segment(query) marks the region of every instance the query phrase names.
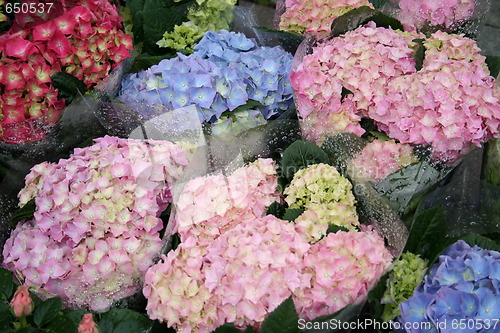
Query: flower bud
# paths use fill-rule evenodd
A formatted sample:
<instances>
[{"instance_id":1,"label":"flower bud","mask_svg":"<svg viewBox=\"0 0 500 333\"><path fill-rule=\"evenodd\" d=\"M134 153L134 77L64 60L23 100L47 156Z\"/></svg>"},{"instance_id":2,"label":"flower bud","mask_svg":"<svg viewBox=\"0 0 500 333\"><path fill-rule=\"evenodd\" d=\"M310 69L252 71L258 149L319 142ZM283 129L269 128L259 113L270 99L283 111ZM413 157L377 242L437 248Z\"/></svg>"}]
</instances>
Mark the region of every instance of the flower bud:
<instances>
[{"instance_id":1,"label":"flower bud","mask_svg":"<svg viewBox=\"0 0 500 333\"><path fill-rule=\"evenodd\" d=\"M31 298L29 294L29 286L25 285L20 285L17 289L10 303L10 305L13 309L15 316L19 318L23 315L29 315L33 310L34 306Z\"/></svg>"},{"instance_id":2,"label":"flower bud","mask_svg":"<svg viewBox=\"0 0 500 333\"><path fill-rule=\"evenodd\" d=\"M99 333L99 331L97 327L95 322L93 321L93 317L91 313L87 313L89 314L84 314L80 323L78 327L78 333Z\"/></svg>"}]
</instances>

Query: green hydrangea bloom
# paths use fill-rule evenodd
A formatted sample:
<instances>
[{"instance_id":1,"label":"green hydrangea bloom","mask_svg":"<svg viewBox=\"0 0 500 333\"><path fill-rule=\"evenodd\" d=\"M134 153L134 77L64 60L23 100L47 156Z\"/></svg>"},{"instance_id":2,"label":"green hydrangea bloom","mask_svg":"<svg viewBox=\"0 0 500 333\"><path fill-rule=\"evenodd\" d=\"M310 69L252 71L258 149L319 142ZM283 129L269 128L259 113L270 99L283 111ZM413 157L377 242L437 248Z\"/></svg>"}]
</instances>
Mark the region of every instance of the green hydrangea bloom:
<instances>
[{"instance_id":1,"label":"green hydrangea bloom","mask_svg":"<svg viewBox=\"0 0 500 333\"><path fill-rule=\"evenodd\" d=\"M236 0L196 0L197 4L189 8L187 16L189 21L185 22L181 25L176 25L172 32L165 32L162 39L156 43L161 47L169 47L186 54L192 53L194 46L203 35L207 31L211 30L217 32L222 29L229 30L233 17L233 10Z\"/></svg>"},{"instance_id":2,"label":"green hydrangea bloom","mask_svg":"<svg viewBox=\"0 0 500 333\"><path fill-rule=\"evenodd\" d=\"M0 0L0 22L6 21L7 19L8 18L4 15L2 10L5 3L5 0Z\"/></svg>"},{"instance_id":3,"label":"green hydrangea bloom","mask_svg":"<svg viewBox=\"0 0 500 333\"><path fill-rule=\"evenodd\" d=\"M428 262L419 256L409 252L405 252L399 259L394 262L394 267L390 273L387 283L387 287L381 302L385 304L383 316L383 321L389 321L400 315L399 304L402 302L407 300L413 293L415 289L423 279L426 273Z\"/></svg>"},{"instance_id":4,"label":"green hydrangea bloom","mask_svg":"<svg viewBox=\"0 0 500 333\"><path fill-rule=\"evenodd\" d=\"M286 197L286 201L290 208L307 209L311 209L316 205L326 205L337 202L349 207L350 210L355 211L355 198L352 192L352 185L347 178L343 177L334 167L322 163L309 166L296 172L291 182L289 187L285 189L284 193Z\"/></svg>"}]
</instances>

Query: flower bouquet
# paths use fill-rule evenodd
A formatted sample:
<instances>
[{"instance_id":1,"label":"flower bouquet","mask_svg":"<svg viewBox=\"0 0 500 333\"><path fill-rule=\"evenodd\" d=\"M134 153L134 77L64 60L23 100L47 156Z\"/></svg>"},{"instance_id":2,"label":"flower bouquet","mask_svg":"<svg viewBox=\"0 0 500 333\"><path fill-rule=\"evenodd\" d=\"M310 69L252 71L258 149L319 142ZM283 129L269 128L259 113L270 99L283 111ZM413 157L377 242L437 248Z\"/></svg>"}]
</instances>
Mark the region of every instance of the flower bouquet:
<instances>
[{"instance_id":1,"label":"flower bouquet","mask_svg":"<svg viewBox=\"0 0 500 333\"><path fill-rule=\"evenodd\" d=\"M121 139L107 136L96 140L94 145L78 149L67 159L62 159L57 163L43 163L36 165L26 177L26 186L19 194L19 204L23 209L22 217L3 248L3 265L16 274L18 280L31 287L43 298L59 295L68 308L85 308L95 311L106 311L116 301L136 293L142 284L143 274L160 252L162 245L160 234L164 224L159 217L172 200L170 184L181 175L191 156L191 144L176 144L166 141Z\"/></svg>"},{"instance_id":2,"label":"flower bouquet","mask_svg":"<svg viewBox=\"0 0 500 333\"><path fill-rule=\"evenodd\" d=\"M360 224L351 183L332 166L319 162L326 155L316 145L297 141L285 151L280 168L271 159L259 159L224 175L218 174L194 178L183 185L174 206L170 230L181 243L148 270L143 291L148 301L146 309L150 318L164 322L177 330L209 332L222 325L242 330L248 326L263 332L271 332L270 326L283 324L283 318L290 318L290 330L301 322L305 323L320 316L331 315L351 304L345 311L351 316L359 311L355 304L362 304L367 294L390 265L392 256L378 232L378 226L369 226ZM279 319L273 316L273 310L280 311Z\"/></svg>"},{"instance_id":3,"label":"flower bouquet","mask_svg":"<svg viewBox=\"0 0 500 333\"><path fill-rule=\"evenodd\" d=\"M0 87L1 103L0 141L8 143L24 143L43 139L52 126L58 119L70 96L64 94L70 84L75 85L83 92L104 78L129 55L132 45L132 39L121 30L121 19L115 6L104 0L55 2L50 4L32 0L26 2L45 9L34 14L21 12L16 15L10 30L0 36Z\"/></svg>"},{"instance_id":4,"label":"flower bouquet","mask_svg":"<svg viewBox=\"0 0 500 333\"><path fill-rule=\"evenodd\" d=\"M500 256L498 243L479 236L467 236L466 241L462 240L457 241L443 251L427 271L428 261L407 251L396 263L387 280L387 288L382 299L384 306L384 321L389 321L396 332L445 332L449 331L472 332L494 332L498 330L498 321L497 314L500 310L500 293L498 287L498 280L499 260ZM483 246L475 245L471 246L467 243L479 243ZM490 250L486 248L493 248L497 250Z\"/></svg>"},{"instance_id":5,"label":"flower bouquet","mask_svg":"<svg viewBox=\"0 0 500 333\"><path fill-rule=\"evenodd\" d=\"M219 165L224 165L242 150L245 156L251 157L271 150L269 142L275 142L276 138L289 136L290 140L297 137L297 125L290 110L293 104L291 87L289 77L292 55L277 47L259 47L254 39L247 38L244 34L222 30L218 33L211 31L207 32L194 49L193 53L187 56L179 53L175 58L163 60L147 70L127 75L123 80L117 98L127 104L145 120L157 115L152 111L157 104L167 109L176 109L190 105L194 105L198 111L200 121L204 124L210 137L215 162Z\"/></svg>"},{"instance_id":6,"label":"flower bouquet","mask_svg":"<svg viewBox=\"0 0 500 333\"><path fill-rule=\"evenodd\" d=\"M351 165L351 170L359 175L359 162L368 160L376 154L376 158L369 163L375 167L370 177L361 175L362 179L377 182L377 189L398 203L400 213L408 209L411 198L422 195L443 178L445 174L476 146L498 136L500 109L500 90L495 88L495 80L490 74L484 57L474 41L462 35L455 35L439 31L427 37L416 32L403 32L398 22L386 17L382 21L380 13L363 7L352 11L334 21L332 28L332 37L317 43L310 39L305 41L296 54L291 78L297 110L301 119L302 132L306 139L331 145L325 137L346 133L353 133L364 138L369 142L347 143L354 147L341 163ZM359 27L349 31L348 20L361 23ZM390 27L382 26L389 19ZM381 140L387 141L383 144L373 143ZM404 194L399 190L408 186Z\"/></svg>"}]
</instances>

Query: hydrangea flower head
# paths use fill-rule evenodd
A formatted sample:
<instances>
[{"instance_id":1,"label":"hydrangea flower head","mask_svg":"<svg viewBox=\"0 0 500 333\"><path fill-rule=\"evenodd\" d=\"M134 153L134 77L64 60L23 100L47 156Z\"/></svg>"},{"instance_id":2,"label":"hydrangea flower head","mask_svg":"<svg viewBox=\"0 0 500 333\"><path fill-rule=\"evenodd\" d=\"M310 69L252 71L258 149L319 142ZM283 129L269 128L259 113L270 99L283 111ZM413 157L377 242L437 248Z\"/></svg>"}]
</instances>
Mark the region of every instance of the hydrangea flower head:
<instances>
[{"instance_id":1,"label":"hydrangea flower head","mask_svg":"<svg viewBox=\"0 0 500 333\"><path fill-rule=\"evenodd\" d=\"M324 238L311 246L304 258L303 278L310 281L308 287L296 290L294 294L294 301L300 318L311 320L320 316L333 313L348 305L364 298L388 268L392 260L392 256L384 245L384 240L373 231L368 228L363 231L355 231L330 233Z\"/></svg>"},{"instance_id":2,"label":"hydrangea flower head","mask_svg":"<svg viewBox=\"0 0 500 333\"><path fill-rule=\"evenodd\" d=\"M156 43L161 47L168 47L187 54L193 52L195 44L202 38L204 33L208 31L213 31L217 32L221 30L229 30L233 17L233 8L237 0L207 0L205 1L197 1L197 5L192 6L188 9L187 18L189 21L184 22L180 25L175 25L173 30L164 34L162 39Z\"/></svg>"},{"instance_id":3,"label":"hydrangea flower head","mask_svg":"<svg viewBox=\"0 0 500 333\"><path fill-rule=\"evenodd\" d=\"M318 38L323 38L328 36L331 30L332 22L338 17L355 8L366 6L373 8L372 4L366 0L330 0L324 1L316 0L312 1L304 0L287 0L285 3L286 9L281 17L279 27L282 30L299 33L308 33L313 35Z\"/></svg>"},{"instance_id":4,"label":"hydrangea flower head","mask_svg":"<svg viewBox=\"0 0 500 333\"><path fill-rule=\"evenodd\" d=\"M306 209L315 207L315 205L328 205L332 203L339 203L347 207L351 210L355 212L354 203L355 205L355 199L352 193L352 184L333 167L322 163L309 166L296 172L290 184L284 191L285 199L290 208Z\"/></svg>"},{"instance_id":5,"label":"hydrangea flower head","mask_svg":"<svg viewBox=\"0 0 500 333\"><path fill-rule=\"evenodd\" d=\"M407 300L413 293L415 289L422 281L427 271L427 261L414 254L409 252L406 252L402 254L401 258L395 261L387 282L387 288L381 302L385 305L383 317L384 321L388 321L393 320L396 316L400 315L399 306L400 303Z\"/></svg>"},{"instance_id":6,"label":"hydrangea flower head","mask_svg":"<svg viewBox=\"0 0 500 333\"><path fill-rule=\"evenodd\" d=\"M234 228L223 234L210 245L205 260L207 280L205 284L214 295L220 299L221 305L219 315L223 317L225 322L233 322L236 327L243 328L250 326L258 328L265 318L294 291L302 288L307 285L301 275L302 263L302 258L309 248L309 244L300 238L292 224L270 215L261 218L247 219Z\"/></svg>"},{"instance_id":7,"label":"hydrangea flower head","mask_svg":"<svg viewBox=\"0 0 500 333\"><path fill-rule=\"evenodd\" d=\"M178 232L182 241L195 236L200 244L205 244L212 241L228 230L233 228L245 219L263 216L272 203L281 199L277 186L277 174L274 162L270 159L259 159L254 162L236 170L230 176L217 175L197 178L186 184L178 200L175 220Z\"/></svg>"},{"instance_id":8,"label":"hydrangea flower head","mask_svg":"<svg viewBox=\"0 0 500 333\"><path fill-rule=\"evenodd\" d=\"M451 164L468 152L475 146L479 146L490 139L498 136L500 121L500 90L495 89L495 80L490 75L476 42L461 35L453 35L442 32L436 32L424 42L426 55L422 69L415 73L398 77L388 82L386 93L375 98L376 104L369 107L367 115L375 121L379 129L403 143L419 144L431 147L433 159Z\"/></svg>"},{"instance_id":9,"label":"hydrangea flower head","mask_svg":"<svg viewBox=\"0 0 500 333\"><path fill-rule=\"evenodd\" d=\"M304 134L308 139L318 141L324 135L332 135L344 132L351 132L361 136L364 132L359 123L362 117L370 107L377 106L375 98L384 92L386 84L393 78L416 72L412 46L416 45L411 41L418 36L378 27L372 22L366 25L320 44L313 48L313 52L305 56L297 68L290 76L292 86L295 90L295 99L299 114L304 120L302 126ZM342 96L343 89L348 90L353 93Z\"/></svg>"},{"instance_id":10,"label":"hydrangea flower head","mask_svg":"<svg viewBox=\"0 0 500 333\"><path fill-rule=\"evenodd\" d=\"M163 61L147 70L124 77L119 99L129 103L163 104L169 108L177 108L192 104L196 105L202 122L215 122L224 112L231 111L251 100L256 100L263 105L256 107L266 120L280 114L292 104L292 89L289 81L289 77L292 55L277 47L258 47L254 40L246 38L243 34L222 30L218 33L209 30L194 48L195 52L188 56L180 54L175 58Z\"/></svg>"},{"instance_id":11,"label":"hydrangea flower head","mask_svg":"<svg viewBox=\"0 0 500 333\"><path fill-rule=\"evenodd\" d=\"M350 173L355 179L362 181L370 181L375 182L383 179L402 168L419 161L413 153L413 149L410 145L397 143L393 140L384 141L380 140L374 140L366 145L349 163Z\"/></svg>"},{"instance_id":12,"label":"hydrangea flower head","mask_svg":"<svg viewBox=\"0 0 500 333\"><path fill-rule=\"evenodd\" d=\"M43 163L34 167L26 177L26 186L19 194L21 207L34 198L36 207L33 220L19 223L6 243L3 252L5 266L17 274L19 279L47 297L57 295L70 307L88 308L94 311L103 311L109 308L113 301L132 295L137 291L143 274L158 254L162 245L159 232L163 227L159 217L171 201L170 184L178 178L189 161L190 150L170 142L149 140L145 142L111 137L98 138L93 146L75 150L69 159L62 159L57 163Z\"/></svg>"},{"instance_id":13,"label":"hydrangea flower head","mask_svg":"<svg viewBox=\"0 0 500 333\"><path fill-rule=\"evenodd\" d=\"M73 75L90 87L103 79L126 58L130 56L129 50L133 49L131 37L122 31L121 19L115 6L106 0L84 0L55 2L48 13L43 12L33 13L29 12L16 14L14 23L10 30L0 37L0 140L9 143L22 143L43 139L47 131L59 118L60 112L66 105L64 99L58 100L58 91L50 84L52 76L59 72L65 72ZM37 5L38 1L30 0L23 3Z\"/></svg>"},{"instance_id":14,"label":"hydrangea flower head","mask_svg":"<svg viewBox=\"0 0 500 333\"><path fill-rule=\"evenodd\" d=\"M483 249L477 246L471 247L461 239L443 252L438 261L429 271L411 297L399 305L401 315L399 319L401 323L414 322L428 322L433 323L446 321L446 326L451 324L453 320L478 321L495 319L500 310L500 292L499 288L500 270L500 252ZM434 332L444 332L439 325L431 327Z\"/></svg>"}]
</instances>

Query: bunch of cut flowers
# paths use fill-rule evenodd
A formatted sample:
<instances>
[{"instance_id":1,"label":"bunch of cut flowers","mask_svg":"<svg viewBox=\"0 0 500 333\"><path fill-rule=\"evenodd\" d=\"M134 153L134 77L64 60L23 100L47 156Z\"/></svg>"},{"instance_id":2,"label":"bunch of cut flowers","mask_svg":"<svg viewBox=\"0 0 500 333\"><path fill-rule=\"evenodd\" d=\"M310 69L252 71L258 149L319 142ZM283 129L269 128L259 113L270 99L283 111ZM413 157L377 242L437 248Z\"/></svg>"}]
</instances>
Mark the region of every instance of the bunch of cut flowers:
<instances>
[{"instance_id":1,"label":"bunch of cut flowers","mask_svg":"<svg viewBox=\"0 0 500 333\"><path fill-rule=\"evenodd\" d=\"M33 217L28 220L22 219L12 232L3 249L3 265L14 273L17 279L34 290L43 298L57 296L70 308L85 308L95 311L106 311L116 301L135 294L142 285L143 275L159 254L162 246L160 231L164 228L160 216L172 200L171 185L181 174L189 162L192 150L188 144L176 144L166 141L122 139L107 136L95 140L95 144L85 148L79 148L67 159L62 159L57 163L43 163L36 165L26 177L26 185L19 195L19 205L25 209L30 206L34 207Z\"/></svg>"},{"instance_id":2,"label":"bunch of cut flowers","mask_svg":"<svg viewBox=\"0 0 500 333\"><path fill-rule=\"evenodd\" d=\"M0 36L0 141L11 143L23 143L43 139L50 128L59 118L60 114L66 103L59 95L52 78L59 72L70 74L82 81L87 88L92 86L104 78L126 58L130 56L129 51L133 49L131 37L121 30L121 19L115 6L107 0L75 1L54 2L51 6L36 0L31 0L24 3L42 6L47 10L43 12L17 14L9 31Z\"/></svg>"},{"instance_id":3,"label":"bunch of cut flowers","mask_svg":"<svg viewBox=\"0 0 500 333\"><path fill-rule=\"evenodd\" d=\"M302 124L303 134L310 140L321 141L324 136L345 132L350 132L360 135L365 133L361 120L368 120L373 122L377 130L400 143L429 147L432 161L450 165L456 162L473 148L498 136L500 113L500 90L495 88L495 80L490 73L476 42L462 35L456 35L438 31L427 38L422 35L377 26L373 22L321 43L313 48L312 53L305 56L291 75L298 111L303 120ZM422 60L417 55L426 55Z\"/></svg>"},{"instance_id":4,"label":"bunch of cut flowers","mask_svg":"<svg viewBox=\"0 0 500 333\"><path fill-rule=\"evenodd\" d=\"M500 295L499 288L500 252L475 245L471 246L465 240L459 240L448 246L439 256L427 272L428 261L410 252L405 252L400 260L397 260L386 282L387 288L381 301L384 305L383 321L389 321L394 320L399 328L398 332L445 332L450 329L465 332L495 332L498 328L498 319L496 315L500 310ZM471 235L464 237L472 244L477 242L498 249L498 243L478 235Z\"/></svg>"},{"instance_id":5,"label":"bunch of cut flowers","mask_svg":"<svg viewBox=\"0 0 500 333\"><path fill-rule=\"evenodd\" d=\"M359 224L351 183L332 166L322 163L315 163L292 170L292 165L288 165L291 178L282 195L278 189L278 167L272 159L259 159L254 162L239 168L227 176L217 174L193 179L184 186L175 205L173 229L180 239L180 245L163 256L161 261L148 270L143 291L148 300L147 311L150 318L159 320L178 330L209 332L222 325L230 323L239 330L248 327L260 330L272 312L287 301L291 307L291 315L306 321L341 310L349 304L362 303L368 292L389 267L393 257L384 244L384 240L373 228ZM292 158L297 151L289 148L284 153L284 160Z\"/></svg>"},{"instance_id":6,"label":"bunch of cut flowers","mask_svg":"<svg viewBox=\"0 0 500 333\"><path fill-rule=\"evenodd\" d=\"M150 105L161 104L170 110L194 104L198 110L200 121L206 123L214 123L220 118L253 101L257 113L246 113L257 123L274 118L289 108L293 103L289 74L292 56L278 47L259 47L253 39L248 38L243 34L222 30L218 33L208 31L194 49L193 53L188 56L179 53L177 57L164 60L147 70L124 77L118 99L132 105L143 104ZM139 113L147 118L151 111L139 107Z\"/></svg>"}]
</instances>

